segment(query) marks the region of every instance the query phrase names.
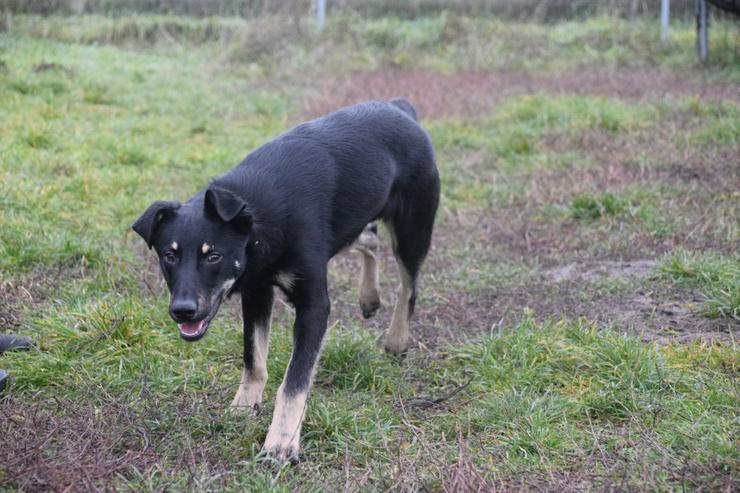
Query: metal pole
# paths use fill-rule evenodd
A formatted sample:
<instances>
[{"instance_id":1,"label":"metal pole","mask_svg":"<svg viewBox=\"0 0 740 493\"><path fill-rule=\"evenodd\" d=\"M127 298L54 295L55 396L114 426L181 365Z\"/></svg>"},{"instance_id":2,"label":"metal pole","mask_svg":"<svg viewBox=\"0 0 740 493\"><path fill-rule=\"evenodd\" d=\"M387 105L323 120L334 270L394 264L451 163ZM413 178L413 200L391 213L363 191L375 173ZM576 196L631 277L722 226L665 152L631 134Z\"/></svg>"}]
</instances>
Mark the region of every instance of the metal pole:
<instances>
[{"instance_id":1,"label":"metal pole","mask_svg":"<svg viewBox=\"0 0 740 493\"><path fill-rule=\"evenodd\" d=\"M325 22L326 12L326 0L316 0L317 27L317 29L320 33L323 30Z\"/></svg>"},{"instance_id":2,"label":"metal pole","mask_svg":"<svg viewBox=\"0 0 740 493\"><path fill-rule=\"evenodd\" d=\"M706 61L708 56L708 31L707 8L706 0L696 0L697 31L697 51L699 58L702 62Z\"/></svg>"},{"instance_id":3,"label":"metal pole","mask_svg":"<svg viewBox=\"0 0 740 493\"><path fill-rule=\"evenodd\" d=\"M661 40L664 44L668 38L669 18L670 4L670 0L661 0Z\"/></svg>"}]
</instances>

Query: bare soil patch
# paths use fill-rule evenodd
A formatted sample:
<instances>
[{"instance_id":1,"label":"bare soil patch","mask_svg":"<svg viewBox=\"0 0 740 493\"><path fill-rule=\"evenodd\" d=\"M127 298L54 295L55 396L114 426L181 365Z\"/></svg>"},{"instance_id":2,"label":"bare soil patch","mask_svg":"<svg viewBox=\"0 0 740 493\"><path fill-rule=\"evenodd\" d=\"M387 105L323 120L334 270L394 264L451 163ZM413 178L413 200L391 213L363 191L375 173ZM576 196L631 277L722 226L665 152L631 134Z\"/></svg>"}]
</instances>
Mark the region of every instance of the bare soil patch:
<instances>
[{"instance_id":1,"label":"bare soil patch","mask_svg":"<svg viewBox=\"0 0 740 493\"><path fill-rule=\"evenodd\" d=\"M12 485L24 491L99 491L112 488L111 482L120 474L126 473L133 467L143 470L160 459L149 445L148 437L141 434L141 420L133 419L131 410L124 405L106 405L99 409L65 400L45 400L42 405L34 406L8 399L0 403L0 412L4 418L0 422L0 431L4 445L0 449L0 459L7 477L0 479L0 484ZM122 420L118 427L112 421Z\"/></svg>"},{"instance_id":2,"label":"bare soil patch","mask_svg":"<svg viewBox=\"0 0 740 493\"><path fill-rule=\"evenodd\" d=\"M581 263L574 262L569 264L549 269L544 272L547 278L552 281L558 283L562 282L597 281L606 278L610 278L622 280L633 278L641 278L645 277L657 266L657 262L653 260L638 260L629 262L605 260L607 261L588 261Z\"/></svg>"},{"instance_id":3,"label":"bare soil patch","mask_svg":"<svg viewBox=\"0 0 740 493\"><path fill-rule=\"evenodd\" d=\"M13 487L25 492L68 491L114 491L120 487L120 477L131 477L133 469L141 473L152 469L185 470L190 472L191 484L187 487L198 490L197 479L214 475L221 477L222 485L233 470L233 455L229 456L213 441L207 446L188 442L189 435L181 430L191 425L193 420L203 419L215 422L223 416L223 403L228 401L228 394L232 389L222 386L211 386L208 391L195 394L183 392L172 407L162 407L158 391L148 388L145 373L140 385L118 395L107 394L92 381L90 389L77 389L94 399L61 398L42 392L20 402L11 396L0 399L0 438L0 459L5 475L0 475L0 488Z\"/></svg>"},{"instance_id":4,"label":"bare soil patch","mask_svg":"<svg viewBox=\"0 0 740 493\"><path fill-rule=\"evenodd\" d=\"M401 95L414 103L421 118L469 117L487 113L496 101L515 95L538 93L597 95L622 98L628 100L649 100L671 95L695 95L702 98L740 100L740 86L736 85L705 81L693 74L682 74L658 69L610 70L584 67L584 70L552 74L538 74L526 72L462 72L447 74L429 70L386 68L367 71L358 71L314 81L311 85L315 89L312 96L304 103L304 114L313 117L328 113L339 107L370 99L387 100Z\"/></svg>"},{"instance_id":5,"label":"bare soil patch","mask_svg":"<svg viewBox=\"0 0 740 493\"><path fill-rule=\"evenodd\" d=\"M3 289L4 294L0 301L0 333L11 332L19 326L21 322L21 316L19 312L18 305L21 299L25 298L25 293L19 292L17 288L9 286Z\"/></svg>"},{"instance_id":6,"label":"bare soil patch","mask_svg":"<svg viewBox=\"0 0 740 493\"><path fill-rule=\"evenodd\" d=\"M596 167L567 170L561 168L546 170L538 170L533 178L539 178L542 182L541 187L548 189L561 188L570 183L569 191L576 183L583 188L623 188L636 182L654 183L659 181L674 184L694 184L721 194L738 190L736 185L740 179L740 169L737 165L740 150L731 146L688 145L684 142L677 143L677 137L684 139L702 123L701 117L680 112L676 112L661 119L659 124L652 126L649 132L634 132L617 134L604 130L585 130L574 136L563 133L552 133L543 138L541 144L545 150L555 153L562 153L576 150L592 158L597 163Z\"/></svg>"},{"instance_id":7,"label":"bare soil patch","mask_svg":"<svg viewBox=\"0 0 740 493\"><path fill-rule=\"evenodd\" d=\"M621 332L640 336L645 340L688 342L695 339L710 340L730 340L731 334L740 330L740 324L729 319L709 319L697 314L701 301L694 293L686 290L671 290L635 289L622 294L601 296L597 293L584 298L584 285L580 283L562 283L556 286L543 282L530 282L526 284L496 288L475 294L462 292L446 293L442 302L419 304L412 325L412 334L420 343L431 346L496 332L503 326L510 326L530 314L538 320L584 319ZM368 324L372 330L382 333L389 324L392 305L388 304L376 319Z\"/></svg>"},{"instance_id":8,"label":"bare soil patch","mask_svg":"<svg viewBox=\"0 0 740 493\"><path fill-rule=\"evenodd\" d=\"M9 333L14 332L22 326L24 314L31 310L41 307L47 299L46 293L50 287L57 283L63 274L61 269L54 273L39 269L38 270L22 277L17 281L0 280L0 319L0 333Z\"/></svg>"}]
</instances>

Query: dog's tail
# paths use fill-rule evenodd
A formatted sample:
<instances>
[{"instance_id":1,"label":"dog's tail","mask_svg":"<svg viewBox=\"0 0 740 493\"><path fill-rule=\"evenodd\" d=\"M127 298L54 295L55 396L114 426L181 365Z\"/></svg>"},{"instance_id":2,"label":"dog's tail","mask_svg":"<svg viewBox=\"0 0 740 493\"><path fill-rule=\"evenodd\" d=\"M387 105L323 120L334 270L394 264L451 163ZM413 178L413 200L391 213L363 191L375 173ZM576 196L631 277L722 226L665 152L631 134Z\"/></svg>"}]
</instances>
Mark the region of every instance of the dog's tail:
<instances>
[{"instance_id":1,"label":"dog's tail","mask_svg":"<svg viewBox=\"0 0 740 493\"><path fill-rule=\"evenodd\" d=\"M416 111L414 107L411 103L404 99L394 99L390 101L390 104L394 105L413 119L413 120L418 121Z\"/></svg>"}]
</instances>

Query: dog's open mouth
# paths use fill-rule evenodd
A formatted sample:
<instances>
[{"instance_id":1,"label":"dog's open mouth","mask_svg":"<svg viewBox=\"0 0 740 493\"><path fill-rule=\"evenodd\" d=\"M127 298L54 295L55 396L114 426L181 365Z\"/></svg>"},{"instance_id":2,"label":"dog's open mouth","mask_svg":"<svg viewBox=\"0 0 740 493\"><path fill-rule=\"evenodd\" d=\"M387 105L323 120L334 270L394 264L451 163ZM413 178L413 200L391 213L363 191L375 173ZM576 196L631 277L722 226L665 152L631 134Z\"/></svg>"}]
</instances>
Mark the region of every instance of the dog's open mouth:
<instances>
[{"instance_id":1,"label":"dog's open mouth","mask_svg":"<svg viewBox=\"0 0 740 493\"><path fill-rule=\"evenodd\" d=\"M197 340L202 337L205 333L208 327L210 319L204 319L197 322L184 323L178 324L180 331L181 336L185 339L191 341Z\"/></svg>"},{"instance_id":2,"label":"dog's open mouth","mask_svg":"<svg viewBox=\"0 0 740 493\"><path fill-rule=\"evenodd\" d=\"M190 342L196 341L204 336L209 326L210 322L215 316L219 309L224 296L223 292L215 298L213 303L213 307L210 313L206 317L199 321L182 323L178 323L181 337Z\"/></svg>"}]
</instances>

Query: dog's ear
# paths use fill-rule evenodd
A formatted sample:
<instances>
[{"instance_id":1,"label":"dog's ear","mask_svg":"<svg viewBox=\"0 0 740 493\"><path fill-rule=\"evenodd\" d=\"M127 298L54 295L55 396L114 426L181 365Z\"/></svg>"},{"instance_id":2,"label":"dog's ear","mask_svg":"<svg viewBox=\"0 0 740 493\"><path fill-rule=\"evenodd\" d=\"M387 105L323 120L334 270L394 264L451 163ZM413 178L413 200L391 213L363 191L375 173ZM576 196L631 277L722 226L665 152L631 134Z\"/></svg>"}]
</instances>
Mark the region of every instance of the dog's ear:
<instances>
[{"instance_id":1,"label":"dog's ear","mask_svg":"<svg viewBox=\"0 0 740 493\"><path fill-rule=\"evenodd\" d=\"M168 217L171 217L180 206L180 202L168 201L156 201L140 216L132 226L132 229L144 239L151 250L154 234L159 224Z\"/></svg>"},{"instance_id":2,"label":"dog's ear","mask_svg":"<svg viewBox=\"0 0 740 493\"><path fill-rule=\"evenodd\" d=\"M216 186L211 186L206 190L205 199L205 205L206 213L214 215L225 222L232 223L244 232L248 231L252 224L252 216L247 210L247 205L245 201L230 191Z\"/></svg>"}]
</instances>

